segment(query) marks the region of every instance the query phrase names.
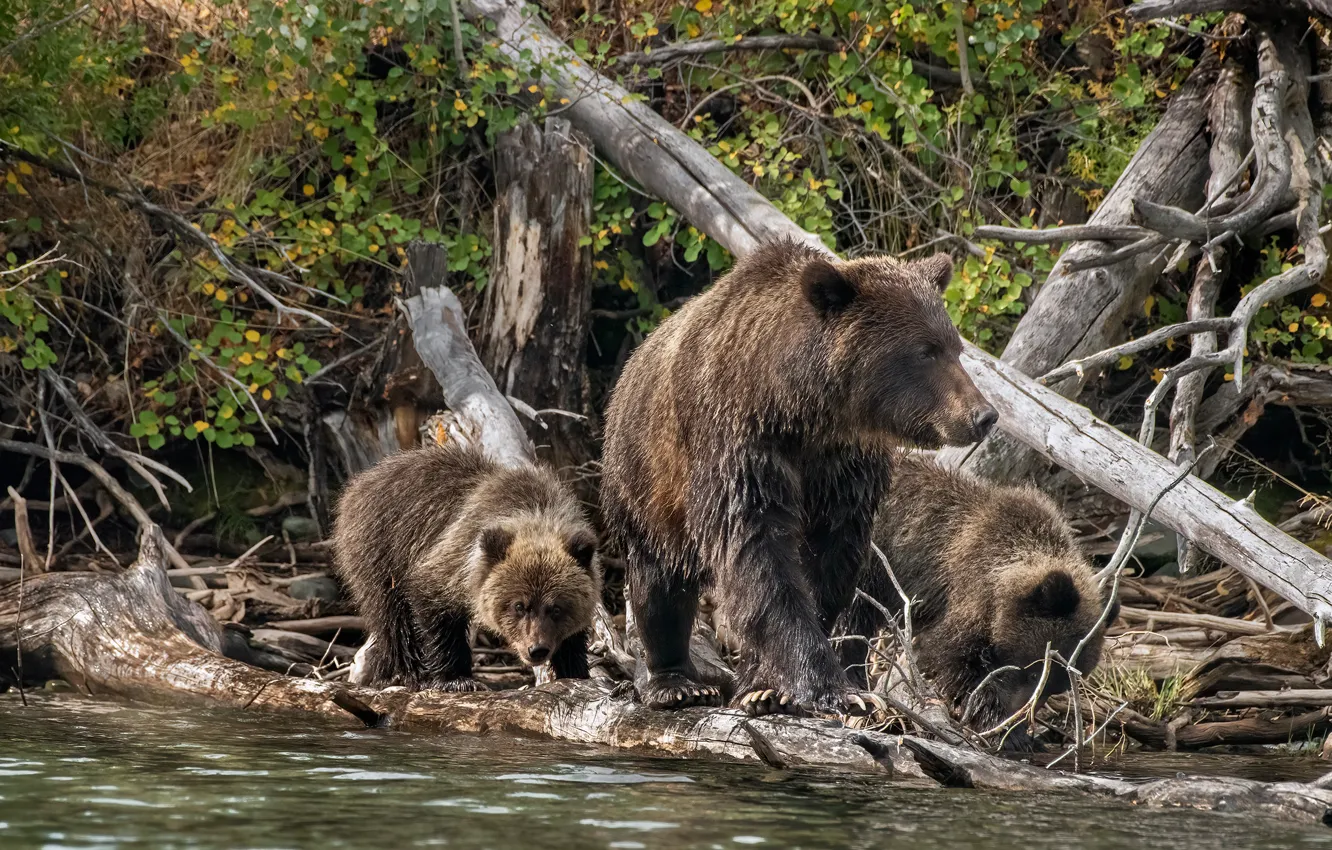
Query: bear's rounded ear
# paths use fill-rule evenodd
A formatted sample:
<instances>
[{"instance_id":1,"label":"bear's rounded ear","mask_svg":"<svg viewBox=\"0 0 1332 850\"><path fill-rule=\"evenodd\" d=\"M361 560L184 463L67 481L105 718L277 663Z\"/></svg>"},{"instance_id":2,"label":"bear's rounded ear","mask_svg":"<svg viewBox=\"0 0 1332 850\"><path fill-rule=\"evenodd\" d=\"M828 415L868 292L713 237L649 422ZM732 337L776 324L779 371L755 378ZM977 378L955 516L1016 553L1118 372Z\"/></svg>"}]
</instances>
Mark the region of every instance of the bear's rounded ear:
<instances>
[{"instance_id":1,"label":"bear's rounded ear","mask_svg":"<svg viewBox=\"0 0 1332 850\"><path fill-rule=\"evenodd\" d=\"M483 555L487 562L491 564L497 563L505 558L514 539L513 532L498 526L492 526L484 529L481 534L480 541L480 547Z\"/></svg>"},{"instance_id":2,"label":"bear's rounded ear","mask_svg":"<svg viewBox=\"0 0 1332 850\"><path fill-rule=\"evenodd\" d=\"M1070 574L1057 569L1049 573L1030 591L1021 599L1021 609L1024 614L1043 619L1064 619L1072 616L1081 602L1081 596Z\"/></svg>"},{"instance_id":3,"label":"bear's rounded ear","mask_svg":"<svg viewBox=\"0 0 1332 850\"><path fill-rule=\"evenodd\" d=\"M857 293L854 285L833 263L821 258L809 260L802 273L802 287L806 297L820 315L826 315L838 312L849 306L854 300Z\"/></svg>"},{"instance_id":4,"label":"bear's rounded ear","mask_svg":"<svg viewBox=\"0 0 1332 850\"><path fill-rule=\"evenodd\" d=\"M566 542L566 548L571 557L585 570L591 569L597 546L597 539L593 533L585 529L581 529L572 533Z\"/></svg>"},{"instance_id":5,"label":"bear's rounded ear","mask_svg":"<svg viewBox=\"0 0 1332 850\"><path fill-rule=\"evenodd\" d=\"M929 282L941 292L946 289L953 276L954 264L952 257L945 253L937 253L928 258L918 261L914 265L925 278Z\"/></svg>"}]
</instances>

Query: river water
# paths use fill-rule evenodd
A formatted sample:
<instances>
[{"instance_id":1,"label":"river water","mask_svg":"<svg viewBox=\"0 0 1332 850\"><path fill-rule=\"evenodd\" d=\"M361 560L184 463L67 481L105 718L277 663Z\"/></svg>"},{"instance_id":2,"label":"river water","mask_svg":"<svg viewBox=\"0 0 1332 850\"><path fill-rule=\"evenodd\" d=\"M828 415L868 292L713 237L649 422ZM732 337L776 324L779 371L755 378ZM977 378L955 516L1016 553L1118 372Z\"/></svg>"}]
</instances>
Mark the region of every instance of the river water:
<instances>
[{"instance_id":1,"label":"river water","mask_svg":"<svg viewBox=\"0 0 1332 850\"><path fill-rule=\"evenodd\" d=\"M609 750L532 740L428 735L351 728L346 724L256 713L138 706L61 694L29 694L26 708L14 693L0 695L0 849L29 848L393 848L442 846L472 848L738 848L750 847L1059 848L1239 848L1332 847L1332 829L1205 812L1144 809L1078 795L1004 794L895 786L881 779L780 772L749 766L628 758ZM1324 764L1276 756L1214 763L1200 756L1173 756L1151 761L1151 774L1218 770L1267 778L1307 778L1323 773Z\"/></svg>"}]
</instances>

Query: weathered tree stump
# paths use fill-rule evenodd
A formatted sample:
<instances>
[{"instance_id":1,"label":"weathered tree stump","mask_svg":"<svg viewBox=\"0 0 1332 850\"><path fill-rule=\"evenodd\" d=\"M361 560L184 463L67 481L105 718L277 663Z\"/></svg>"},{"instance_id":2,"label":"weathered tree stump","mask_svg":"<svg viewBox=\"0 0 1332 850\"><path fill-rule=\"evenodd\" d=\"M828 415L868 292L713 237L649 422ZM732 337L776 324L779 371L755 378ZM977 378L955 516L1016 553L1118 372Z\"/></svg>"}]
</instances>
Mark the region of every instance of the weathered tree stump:
<instances>
[{"instance_id":1,"label":"weathered tree stump","mask_svg":"<svg viewBox=\"0 0 1332 850\"><path fill-rule=\"evenodd\" d=\"M590 411L586 358L593 271L590 246L581 243L590 230L593 173L590 143L572 130L567 120L550 118L541 127L526 121L497 139L496 174L498 193L495 209L495 261L485 297L485 313L478 350L501 391L538 411L566 411L541 413L528 429L541 457L558 469L577 466L590 459L588 419Z\"/></svg>"}]
</instances>

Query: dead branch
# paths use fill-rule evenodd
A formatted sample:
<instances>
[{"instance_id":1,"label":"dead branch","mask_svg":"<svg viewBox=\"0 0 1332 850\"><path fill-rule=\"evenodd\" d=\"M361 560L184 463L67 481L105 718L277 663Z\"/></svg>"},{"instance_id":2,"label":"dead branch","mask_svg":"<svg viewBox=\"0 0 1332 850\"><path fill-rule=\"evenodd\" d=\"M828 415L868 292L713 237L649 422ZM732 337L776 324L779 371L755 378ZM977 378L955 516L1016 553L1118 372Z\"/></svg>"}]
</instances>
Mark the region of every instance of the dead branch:
<instances>
[{"instance_id":1,"label":"dead branch","mask_svg":"<svg viewBox=\"0 0 1332 850\"><path fill-rule=\"evenodd\" d=\"M1030 244L1062 244L1089 241L1116 242L1134 242L1153 235L1153 231L1137 225L1105 224L1064 225L1045 229L1032 229L987 225L977 227L972 235L977 239L996 239L1004 242Z\"/></svg>"},{"instance_id":2,"label":"dead branch","mask_svg":"<svg viewBox=\"0 0 1332 850\"><path fill-rule=\"evenodd\" d=\"M34 575L46 572L46 561L38 554L32 535L27 508L27 501L11 486L8 490L8 497L12 500L15 518L15 527L19 548L23 562L21 568L25 573Z\"/></svg>"},{"instance_id":3,"label":"dead branch","mask_svg":"<svg viewBox=\"0 0 1332 850\"><path fill-rule=\"evenodd\" d=\"M737 36L734 40L703 39L667 45L642 52L623 53L615 59L615 64L620 67L641 66L662 66L688 58L714 53L747 51L754 52L768 50L797 50L830 53L843 49L843 43L834 38L815 34L797 35Z\"/></svg>"},{"instance_id":4,"label":"dead branch","mask_svg":"<svg viewBox=\"0 0 1332 850\"><path fill-rule=\"evenodd\" d=\"M1302 16L1313 12L1332 17L1332 3L1327 0L1140 0L1128 8L1127 12L1130 18L1141 21L1176 17L1182 15L1198 15L1213 12L1239 12L1252 17L1297 15Z\"/></svg>"}]
</instances>

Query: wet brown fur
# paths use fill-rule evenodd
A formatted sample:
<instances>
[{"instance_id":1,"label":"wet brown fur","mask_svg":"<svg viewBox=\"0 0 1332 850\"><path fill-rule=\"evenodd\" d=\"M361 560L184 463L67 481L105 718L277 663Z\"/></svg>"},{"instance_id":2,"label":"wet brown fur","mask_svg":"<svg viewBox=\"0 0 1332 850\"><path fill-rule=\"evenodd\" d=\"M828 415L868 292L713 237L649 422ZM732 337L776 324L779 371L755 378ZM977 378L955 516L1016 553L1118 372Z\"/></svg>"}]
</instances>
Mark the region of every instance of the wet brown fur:
<instances>
[{"instance_id":1,"label":"wet brown fur","mask_svg":"<svg viewBox=\"0 0 1332 850\"><path fill-rule=\"evenodd\" d=\"M367 663L370 683L466 690L481 687L472 679L467 627L476 624L504 639L528 666L550 660L558 677L587 678L586 644L600 590L600 568L596 553L596 537L576 499L551 471L536 467L513 469L497 465L476 452L449 446L431 446L392 455L350 481L340 498L333 536L336 571L355 601L375 642Z\"/></svg>"},{"instance_id":2,"label":"wet brown fur","mask_svg":"<svg viewBox=\"0 0 1332 850\"><path fill-rule=\"evenodd\" d=\"M838 708L849 684L828 642L827 630L848 602L867 547L873 513L890 477L890 447L905 442L931 446L970 442L987 431L994 414L960 366L961 342L944 309L938 292L951 276L952 262L942 254L910 265L879 257L840 262L794 241L766 245L739 262L729 274L662 324L634 353L613 393L606 418L602 502L608 527L625 553L629 596L643 637L651 678L640 695L650 705L673 708L689 704L698 677L687 656L688 635L701 587L710 586L742 648L741 690L771 689L797 703Z\"/></svg>"},{"instance_id":3,"label":"wet brown fur","mask_svg":"<svg viewBox=\"0 0 1332 850\"><path fill-rule=\"evenodd\" d=\"M1069 659L1080 641L1095 628L1105 604L1088 557L1083 554L1064 515L1050 498L1031 486L1003 486L944 468L927 458L904 453L896 462L893 488L876 517L873 536L912 602L912 617L918 664L947 698L960 704L990 671L1012 664L1021 670L998 675L979 700L980 711L972 723L980 729L997 723L1030 698L1040 677L1047 644ZM860 586L899 617L902 605L877 556L871 554ZM874 635L885 625L876 610L859 599L850 606L840 633ZM842 641L844 661L851 665L853 679L864 681L865 645ZM1086 644L1076 664L1086 674L1099 663L1103 641L1103 629ZM1067 691L1070 682L1064 668L1052 662L1044 695Z\"/></svg>"}]
</instances>

